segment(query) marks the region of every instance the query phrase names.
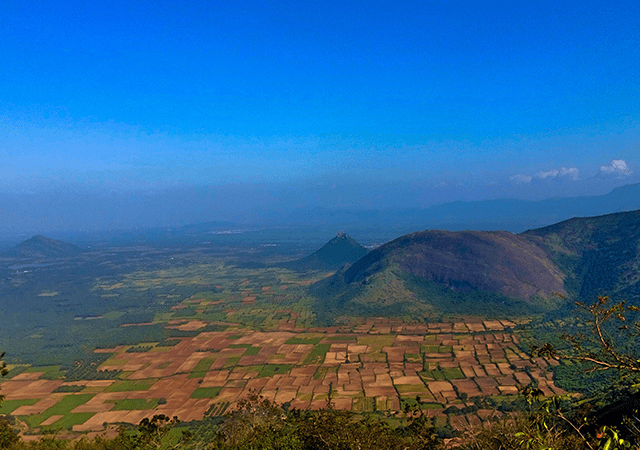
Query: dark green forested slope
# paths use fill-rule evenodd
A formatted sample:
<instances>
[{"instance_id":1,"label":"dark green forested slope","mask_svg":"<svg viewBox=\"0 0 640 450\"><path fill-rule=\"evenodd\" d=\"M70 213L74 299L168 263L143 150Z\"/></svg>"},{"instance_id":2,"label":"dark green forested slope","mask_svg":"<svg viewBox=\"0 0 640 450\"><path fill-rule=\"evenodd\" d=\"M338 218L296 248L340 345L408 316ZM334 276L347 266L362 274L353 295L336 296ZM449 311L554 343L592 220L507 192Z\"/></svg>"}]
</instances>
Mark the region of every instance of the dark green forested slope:
<instances>
[{"instance_id":1,"label":"dark green forested slope","mask_svg":"<svg viewBox=\"0 0 640 450\"><path fill-rule=\"evenodd\" d=\"M595 299L599 295L608 295L614 299L618 298L627 300L640 299L640 210L594 217L576 218L546 227L525 232L520 235L542 248L566 275L565 285L569 293L578 298L588 301Z\"/></svg>"}]
</instances>

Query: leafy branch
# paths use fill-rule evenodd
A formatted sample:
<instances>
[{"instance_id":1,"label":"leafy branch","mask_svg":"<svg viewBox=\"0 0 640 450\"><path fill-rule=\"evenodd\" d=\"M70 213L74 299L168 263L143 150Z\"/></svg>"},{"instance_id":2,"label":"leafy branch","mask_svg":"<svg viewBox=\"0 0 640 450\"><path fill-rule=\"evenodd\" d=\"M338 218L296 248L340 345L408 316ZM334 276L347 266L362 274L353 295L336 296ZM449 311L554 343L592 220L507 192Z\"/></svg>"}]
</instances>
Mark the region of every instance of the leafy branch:
<instances>
[{"instance_id":1,"label":"leafy branch","mask_svg":"<svg viewBox=\"0 0 640 450\"><path fill-rule=\"evenodd\" d=\"M623 352L614 344L613 339L608 336L605 330L605 325L612 320L620 321L618 329L623 330L630 330L625 315L628 311L640 311L637 306L626 306L624 301L608 306L609 296L599 296L598 301L591 305L580 302L574 303L591 317L588 321L592 326L595 342L587 343L587 339L583 334L575 335L565 334L561 337L573 347L573 353L559 353L552 345L547 343L540 347L532 346L532 356L567 359L589 363L593 365L590 372L614 369L622 372L633 373L640 373L640 360L634 356ZM637 322L634 326L636 330L640 330L640 326Z\"/></svg>"}]
</instances>

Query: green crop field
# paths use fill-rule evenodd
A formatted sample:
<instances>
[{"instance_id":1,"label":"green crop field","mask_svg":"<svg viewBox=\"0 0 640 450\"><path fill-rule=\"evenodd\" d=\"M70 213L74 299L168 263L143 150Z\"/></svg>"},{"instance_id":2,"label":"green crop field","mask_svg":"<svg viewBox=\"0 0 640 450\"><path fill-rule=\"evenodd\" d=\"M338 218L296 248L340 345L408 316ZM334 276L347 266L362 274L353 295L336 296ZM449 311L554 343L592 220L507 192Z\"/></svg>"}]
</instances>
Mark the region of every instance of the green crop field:
<instances>
[{"instance_id":1,"label":"green crop field","mask_svg":"<svg viewBox=\"0 0 640 450\"><path fill-rule=\"evenodd\" d=\"M21 406L32 405L36 403L39 399L23 399L21 400L4 400L0 405L0 414L7 415L11 414L15 410Z\"/></svg>"},{"instance_id":2,"label":"green crop field","mask_svg":"<svg viewBox=\"0 0 640 450\"><path fill-rule=\"evenodd\" d=\"M111 410L115 411L122 410L143 410L154 409L158 404L158 399L124 399L122 400L118 400L114 402L114 406Z\"/></svg>"},{"instance_id":3,"label":"green crop field","mask_svg":"<svg viewBox=\"0 0 640 450\"><path fill-rule=\"evenodd\" d=\"M207 398L213 398L217 396L220 392L222 388L218 387L213 387L209 388L198 388L191 394L191 398L196 398L200 399Z\"/></svg>"},{"instance_id":4,"label":"green crop field","mask_svg":"<svg viewBox=\"0 0 640 450\"><path fill-rule=\"evenodd\" d=\"M94 396L90 394L72 394L61 398L56 404L40 414L25 416L23 418L30 427L34 428L39 426L44 421L55 415L60 415L64 418L55 422L55 426L51 424L51 428L58 428L67 429L74 425L84 422L94 414L92 413L71 413L72 410L86 402Z\"/></svg>"},{"instance_id":5,"label":"green crop field","mask_svg":"<svg viewBox=\"0 0 640 450\"><path fill-rule=\"evenodd\" d=\"M257 376L262 378L267 377L272 377L276 374L286 374L290 372L292 366L284 364L267 364L263 366Z\"/></svg>"},{"instance_id":6,"label":"green crop field","mask_svg":"<svg viewBox=\"0 0 640 450\"><path fill-rule=\"evenodd\" d=\"M108 392L118 392L141 391L145 391L150 389L157 380L153 379L154 380L129 380L117 381L109 386L106 390Z\"/></svg>"}]
</instances>

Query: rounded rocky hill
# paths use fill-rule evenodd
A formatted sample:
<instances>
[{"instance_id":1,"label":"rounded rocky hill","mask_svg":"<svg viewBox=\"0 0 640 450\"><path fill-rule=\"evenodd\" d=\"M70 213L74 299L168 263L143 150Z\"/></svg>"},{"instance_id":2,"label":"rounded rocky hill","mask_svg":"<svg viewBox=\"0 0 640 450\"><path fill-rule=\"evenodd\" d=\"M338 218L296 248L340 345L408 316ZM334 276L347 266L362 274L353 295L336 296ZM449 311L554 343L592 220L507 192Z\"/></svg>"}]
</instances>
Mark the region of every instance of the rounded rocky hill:
<instances>
[{"instance_id":1,"label":"rounded rocky hill","mask_svg":"<svg viewBox=\"0 0 640 450\"><path fill-rule=\"evenodd\" d=\"M508 297L527 300L536 295L546 297L554 293L565 294L563 273L547 256L544 251L524 238L505 231L486 232L476 231L452 232L433 230L413 233L396 239L371 252L351 266L344 274L345 283L366 283L368 278L391 266L395 265L406 272L455 291L487 291L501 294Z\"/></svg>"}]
</instances>

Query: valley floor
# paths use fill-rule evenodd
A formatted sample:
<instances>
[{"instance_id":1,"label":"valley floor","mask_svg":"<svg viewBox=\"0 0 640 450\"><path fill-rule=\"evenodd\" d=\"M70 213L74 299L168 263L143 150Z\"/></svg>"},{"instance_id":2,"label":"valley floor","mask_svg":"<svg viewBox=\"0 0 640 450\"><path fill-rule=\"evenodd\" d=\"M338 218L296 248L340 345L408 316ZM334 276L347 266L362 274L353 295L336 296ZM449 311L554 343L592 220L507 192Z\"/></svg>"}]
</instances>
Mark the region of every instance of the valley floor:
<instances>
[{"instance_id":1,"label":"valley floor","mask_svg":"<svg viewBox=\"0 0 640 450\"><path fill-rule=\"evenodd\" d=\"M76 432L102 430L106 424L124 422L136 424L142 419L157 414L176 416L182 421L199 420L206 416L223 414L253 391L280 404L288 402L293 409L319 409L325 407L329 396L336 409L399 413L406 403L418 406L434 418L436 425L444 426L448 421L454 428L461 429L500 415L495 406L515 398L518 386L536 382L546 395L564 393L553 382L548 366L556 361L543 359L531 359L517 348L518 339L510 329L516 325L509 321L466 320L446 323L410 324L388 319L363 319L344 326L320 329L297 328L294 319L282 320L277 330L259 331L236 326L222 331L204 331L192 337L175 338L176 345L164 346L153 343L96 350L110 356L97 369L112 374L113 379L65 381L47 376L47 370L34 367L2 383L2 391L6 397L0 412L14 415L28 424L32 432L69 428ZM171 326L191 330L204 327L205 321L173 320ZM452 414L452 408L465 409L466 414Z\"/></svg>"}]
</instances>

